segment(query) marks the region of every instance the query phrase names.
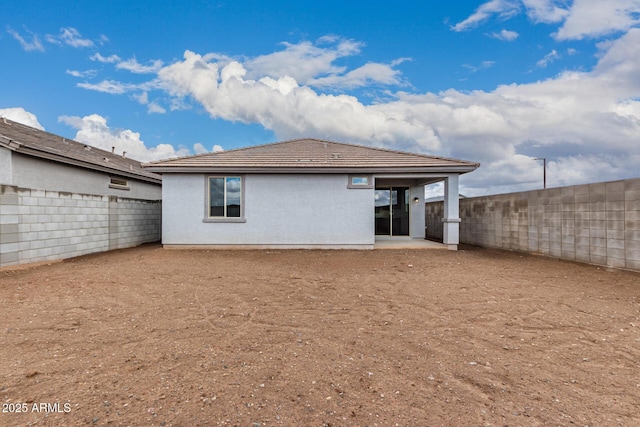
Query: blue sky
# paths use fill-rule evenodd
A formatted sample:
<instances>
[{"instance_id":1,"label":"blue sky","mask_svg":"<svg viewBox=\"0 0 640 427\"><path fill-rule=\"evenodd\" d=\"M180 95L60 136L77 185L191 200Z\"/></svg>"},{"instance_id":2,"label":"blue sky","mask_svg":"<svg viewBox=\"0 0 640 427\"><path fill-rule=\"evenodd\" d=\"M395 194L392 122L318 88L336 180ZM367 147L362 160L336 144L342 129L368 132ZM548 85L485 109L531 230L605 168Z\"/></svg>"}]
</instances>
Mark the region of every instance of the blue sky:
<instances>
[{"instance_id":1,"label":"blue sky","mask_svg":"<svg viewBox=\"0 0 640 427\"><path fill-rule=\"evenodd\" d=\"M0 94L0 115L109 150L113 147L143 161L304 137L314 137L479 161L482 168L462 178L462 193L476 195L540 188L543 168L536 157L547 157L549 187L639 176L640 156L640 0L504 0L444 2L428 1L319 1L315 2L283 1L27 1L5 3L0 10L0 75L4 84Z\"/></svg>"}]
</instances>

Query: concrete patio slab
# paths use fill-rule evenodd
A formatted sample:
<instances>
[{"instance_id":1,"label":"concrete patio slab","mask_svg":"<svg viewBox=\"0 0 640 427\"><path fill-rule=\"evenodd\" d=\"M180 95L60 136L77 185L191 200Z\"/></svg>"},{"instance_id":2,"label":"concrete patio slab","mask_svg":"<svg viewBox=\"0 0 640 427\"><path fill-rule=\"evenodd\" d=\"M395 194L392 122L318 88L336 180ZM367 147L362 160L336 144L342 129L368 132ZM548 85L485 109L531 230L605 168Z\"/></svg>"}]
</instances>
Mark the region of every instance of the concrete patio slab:
<instances>
[{"instance_id":1,"label":"concrete patio slab","mask_svg":"<svg viewBox=\"0 0 640 427\"><path fill-rule=\"evenodd\" d=\"M447 248L444 244L424 239L414 239L410 237L398 236L391 237L387 236L376 236L375 240L374 249L442 249L446 250Z\"/></svg>"}]
</instances>

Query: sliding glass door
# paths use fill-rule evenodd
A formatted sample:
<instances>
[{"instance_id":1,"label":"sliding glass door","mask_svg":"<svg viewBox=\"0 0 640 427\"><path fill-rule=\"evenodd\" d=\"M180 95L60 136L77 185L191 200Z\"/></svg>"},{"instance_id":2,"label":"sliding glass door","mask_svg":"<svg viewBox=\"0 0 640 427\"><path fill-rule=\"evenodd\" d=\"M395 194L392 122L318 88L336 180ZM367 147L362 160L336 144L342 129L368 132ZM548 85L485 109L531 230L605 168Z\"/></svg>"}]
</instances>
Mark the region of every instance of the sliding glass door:
<instances>
[{"instance_id":1,"label":"sliding glass door","mask_svg":"<svg viewBox=\"0 0 640 427\"><path fill-rule=\"evenodd\" d=\"M375 189L375 235L391 235L391 193L390 189Z\"/></svg>"},{"instance_id":2,"label":"sliding glass door","mask_svg":"<svg viewBox=\"0 0 640 427\"><path fill-rule=\"evenodd\" d=\"M409 236L409 187L389 187L387 188L379 188L375 190L375 235L404 236Z\"/></svg>"}]
</instances>

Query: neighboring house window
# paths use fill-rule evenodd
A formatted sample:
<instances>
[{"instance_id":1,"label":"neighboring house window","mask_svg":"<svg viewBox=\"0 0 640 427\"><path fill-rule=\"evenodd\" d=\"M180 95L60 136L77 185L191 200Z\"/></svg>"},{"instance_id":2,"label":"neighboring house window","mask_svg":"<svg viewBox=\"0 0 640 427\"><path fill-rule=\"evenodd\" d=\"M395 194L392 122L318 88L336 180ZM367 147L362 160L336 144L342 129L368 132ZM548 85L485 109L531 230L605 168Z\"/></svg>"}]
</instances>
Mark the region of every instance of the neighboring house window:
<instances>
[{"instance_id":1,"label":"neighboring house window","mask_svg":"<svg viewBox=\"0 0 640 427\"><path fill-rule=\"evenodd\" d=\"M347 187L351 189L358 188L362 188L369 189L373 188L372 179L372 175L349 175L349 182Z\"/></svg>"},{"instance_id":2,"label":"neighboring house window","mask_svg":"<svg viewBox=\"0 0 640 427\"><path fill-rule=\"evenodd\" d=\"M128 190L130 189L128 183L127 179L117 178L111 177L109 187L112 188L117 189Z\"/></svg>"},{"instance_id":3,"label":"neighboring house window","mask_svg":"<svg viewBox=\"0 0 640 427\"><path fill-rule=\"evenodd\" d=\"M242 201L243 197L242 190L243 184L241 176L226 176L224 177L208 177L209 196L208 207L208 217L213 219L236 218L241 218L243 213L242 208Z\"/></svg>"}]
</instances>

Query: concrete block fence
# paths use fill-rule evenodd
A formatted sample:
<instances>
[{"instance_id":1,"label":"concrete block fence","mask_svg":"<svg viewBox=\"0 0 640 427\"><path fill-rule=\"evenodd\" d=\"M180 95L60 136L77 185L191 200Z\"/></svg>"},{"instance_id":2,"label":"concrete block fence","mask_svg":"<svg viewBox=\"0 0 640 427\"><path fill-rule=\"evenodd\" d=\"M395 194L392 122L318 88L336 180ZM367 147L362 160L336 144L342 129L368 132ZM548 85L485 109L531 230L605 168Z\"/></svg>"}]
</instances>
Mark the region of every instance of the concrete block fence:
<instances>
[{"instance_id":1,"label":"concrete block fence","mask_svg":"<svg viewBox=\"0 0 640 427\"><path fill-rule=\"evenodd\" d=\"M482 246L534 253L569 260L640 271L640 178L481 197L460 199L460 242ZM427 238L437 239L442 237L443 202L434 202L425 204L427 224Z\"/></svg>"},{"instance_id":2,"label":"concrete block fence","mask_svg":"<svg viewBox=\"0 0 640 427\"><path fill-rule=\"evenodd\" d=\"M109 196L109 249L115 249L131 247L139 245L143 243L161 241L161 205L160 201L154 201L131 199L126 199L113 196Z\"/></svg>"},{"instance_id":3,"label":"concrete block fence","mask_svg":"<svg viewBox=\"0 0 640 427\"><path fill-rule=\"evenodd\" d=\"M106 196L21 188L13 186L0 185L0 267L17 264L60 259L113 249L129 247L160 240L161 236L161 202L157 201L130 199L113 196Z\"/></svg>"}]
</instances>

